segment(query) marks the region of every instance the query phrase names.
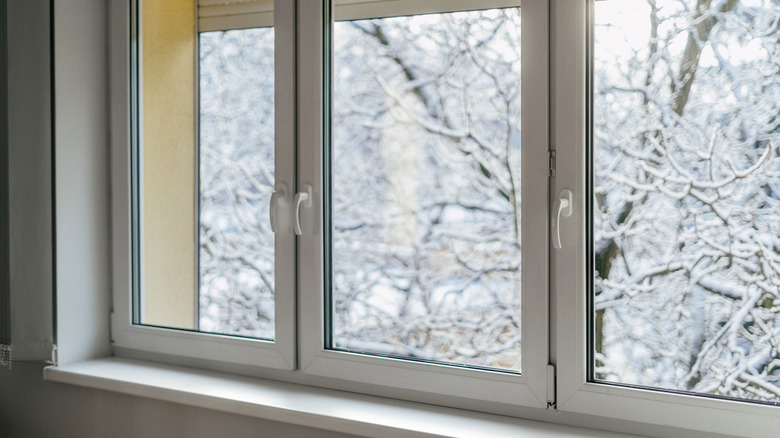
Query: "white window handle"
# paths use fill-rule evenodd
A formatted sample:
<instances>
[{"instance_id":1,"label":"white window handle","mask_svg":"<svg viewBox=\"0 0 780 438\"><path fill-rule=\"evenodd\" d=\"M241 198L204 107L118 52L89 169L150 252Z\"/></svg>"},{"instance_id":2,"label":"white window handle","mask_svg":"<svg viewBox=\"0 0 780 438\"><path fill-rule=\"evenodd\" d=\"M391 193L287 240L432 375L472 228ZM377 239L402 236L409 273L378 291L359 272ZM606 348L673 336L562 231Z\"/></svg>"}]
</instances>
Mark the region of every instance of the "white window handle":
<instances>
[{"instance_id":1,"label":"white window handle","mask_svg":"<svg viewBox=\"0 0 780 438\"><path fill-rule=\"evenodd\" d=\"M560 193L558 199L556 200L552 217L552 223L553 245L555 249L561 249L562 247L560 232L560 216L567 217L571 216L573 212L572 199L572 191L568 189L563 189Z\"/></svg>"},{"instance_id":2,"label":"white window handle","mask_svg":"<svg viewBox=\"0 0 780 438\"><path fill-rule=\"evenodd\" d=\"M276 233L278 228L277 225L278 221L277 217L278 215L277 206L286 207L287 205L287 185L284 183L278 183L275 191L272 193L270 201L269 216L272 232Z\"/></svg>"},{"instance_id":3,"label":"white window handle","mask_svg":"<svg viewBox=\"0 0 780 438\"><path fill-rule=\"evenodd\" d=\"M301 227L300 212L301 204L306 208L311 207L312 203L312 189L311 185L307 184L304 187L304 191L296 193L294 200L295 206L295 215L294 228L296 235L302 235L303 233Z\"/></svg>"}]
</instances>

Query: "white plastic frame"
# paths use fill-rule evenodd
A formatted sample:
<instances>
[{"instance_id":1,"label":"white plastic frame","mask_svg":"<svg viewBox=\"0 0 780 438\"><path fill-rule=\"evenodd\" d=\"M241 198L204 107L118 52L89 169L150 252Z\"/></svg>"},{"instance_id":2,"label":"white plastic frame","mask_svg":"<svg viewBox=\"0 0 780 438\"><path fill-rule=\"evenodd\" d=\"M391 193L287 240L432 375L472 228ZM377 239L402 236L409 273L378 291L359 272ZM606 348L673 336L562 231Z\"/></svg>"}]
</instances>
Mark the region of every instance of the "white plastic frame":
<instances>
[{"instance_id":1,"label":"white plastic frame","mask_svg":"<svg viewBox=\"0 0 780 438\"><path fill-rule=\"evenodd\" d=\"M110 28L110 46L111 148L113 279L113 307L111 321L111 336L115 352L130 356L141 354L167 358L189 359L290 370L296 367L295 346L295 266L289 262L295 258L295 238L291 230L280 230L275 236L275 301L276 309L274 342L132 324L132 255L131 163L132 134L131 112L131 85L135 79L131 72L131 48L140 48L141 31L132 29L136 5L143 0L110 2L109 22ZM275 164L276 182L293 186L295 174L295 122L295 69L294 44L295 6L293 1L275 0L276 35L275 61L276 71ZM142 80L138 73L137 81L139 88Z\"/></svg>"},{"instance_id":2,"label":"white plastic frame","mask_svg":"<svg viewBox=\"0 0 780 438\"><path fill-rule=\"evenodd\" d=\"M587 335L586 228L586 146L587 86L589 9L593 1L551 0L551 77L554 84L551 99L552 146L556 151L557 172L551 184L553 193L572 188L574 195L574 215L561 221L561 232L565 248L551 252L551 284L554 336L553 358L557 364L557 408L562 411L696 430L707 433L757 437L777 436L780 426L780 407L671 393L667 392L587 382Z\"/></svg>"},{"instance_id":3,"label":"white plastic frame","mask_svg":"<svg viewBox=\"0 0 780 438\"><path fill-rule=\"evenodd\" d=\"M522 235L523 267L521 330L523 335L521 375L473 370L450 366L419 363L330 350L325 348L324 280L323 187L323 65L324 26L322 2L310 1L298 10L299 63L306 62L313 67L299 69L299 137L298 152L299 161L298 188L310 183L313 189L313 206L303 218L304 233L298 239L299 335L300 369L307 374L387 386L400 390L429 392L449 397L462 397L512 406L547 408L548 320L547 236L548 228L547 208L524 208L523 213ZM522 197L524 205L547 205L548 75L548 0L524 0L522 6L522 81L530 85L522 89ZM475 0L468 3L474 9L484 9L490 2ZM459 0L457 7L462 10L466 2Z\"/></svg>"}]
</instances>

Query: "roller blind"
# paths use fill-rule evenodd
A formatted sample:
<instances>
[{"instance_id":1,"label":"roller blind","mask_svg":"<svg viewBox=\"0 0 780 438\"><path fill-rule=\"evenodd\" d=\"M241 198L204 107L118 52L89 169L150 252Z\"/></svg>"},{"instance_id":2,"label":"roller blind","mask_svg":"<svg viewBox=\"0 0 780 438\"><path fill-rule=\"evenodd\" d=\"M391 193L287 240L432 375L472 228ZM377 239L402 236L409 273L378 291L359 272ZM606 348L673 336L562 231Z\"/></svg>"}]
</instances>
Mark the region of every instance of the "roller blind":
<instances>
[{"instance_id":1,"label":"roller blind","mask_svg":"<svg viewBox=\"0 0 780 438\"><path fill-rule=\"evenodd\" d=\"M10 366L11 362L10 286L9 228L9 209L8 124L8 91L7 68L7 25L6 0L0 0L0 151L0 366Z\"/></svg>"},{"instance_id":2,"label":"roller blind","mask_svg":"<svg viewBox=\"0 0 780 438\"><path fill-rule=\"evenodd\" d=\"M51 79L49 39L50 20L48 2L37 2L0 0L1 17L0 68L0 148L4 156L0 171L0 240L0 339L3 363L10 362L11 346L14 361L37 361L53 359L54 341L53 314L53 246L51 98Z\"/></svg>"},{"instance_id":3,"label":"roller blind","mask_svg":"<svg viewBox=\"0 0 780 438\"><path fill-rule=\"evenodd\" d=\"M198 0L198 22L200 31L208 31L273 26L273 0Z\"/></svg>"},{"instance_id":4,"label":"roller blind","mask_svg":"<svg viewBox=\"0 0 780 438\"><path fill-rule=\"evenodd\" d=\"M273 26L273 0L198 0L198 14L199 32L210 31ZM406 15L457 11L474 9L474 1L466 0L335 0L334 7L334 16L337 21ZM516 7L520 5L520 0L485 0L480 6L484 8Z\"/></svg>"}]
</instances>

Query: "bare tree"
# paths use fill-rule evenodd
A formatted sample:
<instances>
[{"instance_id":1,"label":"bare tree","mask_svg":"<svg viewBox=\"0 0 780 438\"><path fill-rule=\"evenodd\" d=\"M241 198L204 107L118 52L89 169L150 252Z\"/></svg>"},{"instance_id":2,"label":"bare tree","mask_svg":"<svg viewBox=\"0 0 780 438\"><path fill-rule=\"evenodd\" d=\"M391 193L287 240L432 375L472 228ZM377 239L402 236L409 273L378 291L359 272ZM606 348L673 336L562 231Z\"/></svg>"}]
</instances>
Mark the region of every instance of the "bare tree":
<instances>
[{"instance_id":1,"label":"bare tree","mask_svg":"<svg viewBox=\"0 0 780 438\"><path fill-rule=\"evenodd\" d=\"M594 78L594 304L596 379L772 401L780 397L780 7L772 0L645 0L648 21L645 37L628 36L619 23L597 24ZM520 154L520 17L517 8L337 23L335 28L332 174L333 344L341 349L517 370L520 363L521 219ZM265 212L272 185L272 94L269 89L267 38L250 30L211 34L203 44L201 71L210 91L202 94L201 164L201 325L216 331L272 337L273 250ZM627 2L598 2L597 8L620 6Z\"/></svg>"}]
</instances>

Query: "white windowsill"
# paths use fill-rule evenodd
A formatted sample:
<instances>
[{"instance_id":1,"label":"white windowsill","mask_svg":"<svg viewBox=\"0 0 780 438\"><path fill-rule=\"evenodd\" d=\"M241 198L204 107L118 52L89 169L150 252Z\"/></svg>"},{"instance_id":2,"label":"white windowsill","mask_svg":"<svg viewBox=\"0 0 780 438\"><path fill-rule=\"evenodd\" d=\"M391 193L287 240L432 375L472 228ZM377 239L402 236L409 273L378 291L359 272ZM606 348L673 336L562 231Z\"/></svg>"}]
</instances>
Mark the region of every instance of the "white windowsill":
<instances>
[{"instance_id":1,"label":"white windowsill","mask_svg":"<svg viewBox=\"0 0 780 438\"><path fill-rule=\"evenodd\" d=\"M542 422L440 407L274 381L223 374L129 359L111 357L68 365L47 367L44 371L45 380L122 393L315 428L370 437L471 437L481 436L522 438L527 437L620 437L625 435Z\"/></svg>"}]
</instances>

